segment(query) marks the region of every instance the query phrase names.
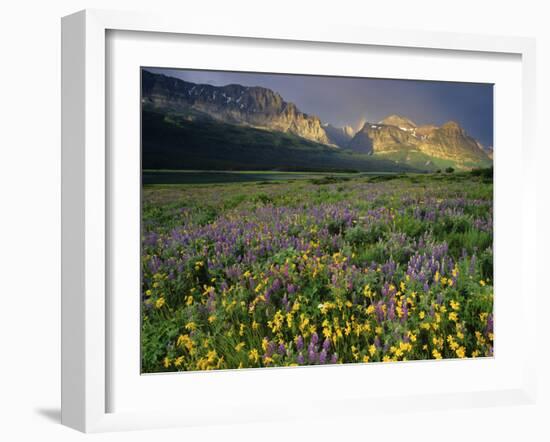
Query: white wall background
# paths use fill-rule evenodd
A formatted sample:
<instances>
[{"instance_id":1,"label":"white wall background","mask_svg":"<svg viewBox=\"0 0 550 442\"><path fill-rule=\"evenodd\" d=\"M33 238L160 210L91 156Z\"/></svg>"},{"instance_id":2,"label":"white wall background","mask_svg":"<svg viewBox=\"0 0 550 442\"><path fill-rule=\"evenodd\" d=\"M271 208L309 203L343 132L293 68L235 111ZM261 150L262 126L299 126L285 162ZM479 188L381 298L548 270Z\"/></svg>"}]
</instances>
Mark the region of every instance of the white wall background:
<instances>
[{"instance_id":1,"label":"white wall background","mask_svg":"<svg viewBox=\"0 0 550 442\"><path fill-rule=\"evenodd\" d=\"M183 22L199 14L222 16L237 23L242 20L309 22L323 26L338 23L379 27L532 36L537 38L538 70L539 193L548 195L550 147L543 134L550 119L546 104L550 98L548 82L550 78L550 33L545 2L532 0L518 2L467 0L448 2L433 0L392 0L387 2L360 0L275 0L267 2L240 0L206 0L201 2L124 0L56 0L50 1L12 0L3 4L0 15L0 303L0 439L7 441L32 440L82 441L86 436L59 425L60 291L60 17L83 8L166 11L180 15ZM550 434L546 421L550 415L550 389L548 379L540 377L540 407L512 407L371 416L362 420L336 419L332 421L292 422L272 424L94 435L94 441L149 441L154 438L186 440L289 440L329 440L350 438L394 440L461 440L465 438L499 440L549 440ZM549 224L548 197L542 195L539 199L539 257L533 259L533 278L537 269L542 277L547 260L548 234L544 226ZM548 347L550 331L540 323L539 327L541 355L540 369L550 371ZM541 306L537 311L541 320L547 319L550 308L547 286L541 278L540 290Z\"/></svg>"}]
</instances>

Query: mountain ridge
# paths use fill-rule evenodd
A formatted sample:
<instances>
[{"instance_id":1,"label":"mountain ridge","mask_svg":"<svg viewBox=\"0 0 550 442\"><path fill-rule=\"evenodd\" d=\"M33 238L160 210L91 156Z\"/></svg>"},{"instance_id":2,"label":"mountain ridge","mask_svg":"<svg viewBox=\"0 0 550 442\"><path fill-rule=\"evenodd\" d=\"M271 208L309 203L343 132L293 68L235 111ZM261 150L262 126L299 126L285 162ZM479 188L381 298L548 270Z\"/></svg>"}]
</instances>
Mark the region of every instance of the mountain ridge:
<instances>
[{"instance_id":1,"label":"mountain ridge","mask_svg":"<svg viewBox=\"0 0 550 442\"><path fill-rule=\"evenodd\" d=\"M183 112L193 109L201 112L217 120L229 123L250 125L252 127L267 128L283 132L288 132L306 139L324 144L331 144L324 130L318 117L301 112L294 103L285 101L280 94L270 89L257 86L250 87L239 85L214 86L203 84L197 84L159 74L154 74L144 70L142 74L142 103L151 105L154 107Z\"/></svg>"},{"instance_id":2,"label":"mountain ridge","mask_svg":"<svg viewBox=\"0 0 550 442\"><path fill-rule=\"evenodd\" d=\"M417 168L423 161L425 169L432 170L434 163L450 164L460 169L489 166L492 162L492 150L486 149L455 121L449 121L440 126L432 125L418 125L408 117L396 114L389 115L377 123L366 122L356 131L350 126L338 127L322 122L319 117L301 112L294 103L285 101L279 93L266 87L234 84L219 86L194 83L164 75L142 70L142 108L176 115L188 121L212 121L291 134L312 142L338 150L342 149L383 158L400 163L414 163Z\"/></svg>"}]
</instances>

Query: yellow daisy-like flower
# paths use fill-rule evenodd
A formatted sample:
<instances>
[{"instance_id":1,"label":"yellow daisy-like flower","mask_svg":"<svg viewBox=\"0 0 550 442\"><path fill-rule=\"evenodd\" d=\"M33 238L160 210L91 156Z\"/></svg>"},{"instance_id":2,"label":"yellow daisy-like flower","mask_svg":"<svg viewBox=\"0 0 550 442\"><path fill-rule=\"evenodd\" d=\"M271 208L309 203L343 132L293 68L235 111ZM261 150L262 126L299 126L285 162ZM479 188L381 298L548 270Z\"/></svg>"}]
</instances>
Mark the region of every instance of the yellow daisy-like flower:
<instances>
[{"instance_id":1,"label":"yellow daisy-like flower","mask_svg":"<svg viewBox=\"0 0 550 442\"><path fill-rule=\"evenodd\" d=\"M155 302L155 308L159 309L163 307L165 304L165 298L163 297L159 297Z\"/></svg>"},{"instance_id":2,"label":"yellow daisy-like flower","mask_svg":"<svg viewBox=\"0 0 550 442\"><path fill-rule=\"evenodd\" d=\"M257 349L253 349L248 353L249 360L254 361L252 362L257 363L259 360L259 353Z\"/></svg>"},{"instance_id":3,"label":"yellow daisy-like flower","mask_svg":"<svg viewBox=\"0 0 550 442\"><path fill-rule=\"evenodd\" d=\"M163 365L165 368L169 368L171 364L171 362L170 358L166 357L165 357L163 361Z\"/></svg>"},{"instance_id":4,"label":"yellow daisy-like flower","mask_svg":"<svg viewBox=\"0 0 550 442\"><path fill-rule=\"evenodd\" d=\"M462 345L455 350L456 354L459 358L465 358L465 349Z\"/></svg>"},{"instance_id":5,"label":"yellow daisy-like flower","mask_svg":"<svg viewBox=\"0 0 550 442\"><path fill-rule=\"evenodd\" d=\"M209 363L213 363L217 357L217 354L216 350L210 350L207 354L207 359Z\"/></svg>"},{"instance_id":6,"label":"yellow daisy-like flower","mask_svg":"<svg viewBox=\"0 0 550 442\"><path fill-rule=\"evenodd\" d=\"M376 352L377 350L375 345L373 344L372 343L369 347L369 352L372 357Z\"/></svg>"},{"instance_id":7,"label":"yellow daisy-like flower","mask_svg":"<svg viewBox=\"0 0 550 442\"><path fill-rule=\"evenodd\" d=\"M442 355L441 354L438 350L434 349L432 352L433 357L436 359L442 359Z\"/></svg>"},{"instance_id":8,"label":"yellow daisy-like flower","mask_svg":"<svg viewBox=\"0 0 550 442\"><path fill-rule=\"evenodd\" d=\"M235 346L235 350L238 352L239 352L245 347L245 343L244 342L240 342Z\"/></svg>"},{"instance_id":9,"label":"yellow daisy-like flower","mask_svg":"<svg viewBox=\"0 0 550 442\"><path fill-rule=\"evenodd\" d=\"M176 345L179 347L185 347L188 351L192 350L194 345L193 342L189 336L190 335L184 334L186 335L180 335L177 340Z\"/></svg>"}]
</instances>

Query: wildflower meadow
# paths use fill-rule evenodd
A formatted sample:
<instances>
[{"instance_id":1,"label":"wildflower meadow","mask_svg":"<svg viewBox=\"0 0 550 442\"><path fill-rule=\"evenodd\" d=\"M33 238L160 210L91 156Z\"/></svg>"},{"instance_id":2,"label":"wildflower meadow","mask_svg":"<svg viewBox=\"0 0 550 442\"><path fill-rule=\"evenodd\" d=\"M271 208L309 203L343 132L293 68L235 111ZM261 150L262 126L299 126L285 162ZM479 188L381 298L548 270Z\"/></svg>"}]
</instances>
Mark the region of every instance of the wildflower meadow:
<instances>
[{"instance_id":1,"label":"wildflower meadow","mask_svg":"<svg viewBox=\"0 0 550 442\"><path fill-rule=\"evenodd\" d=\"M322 177L199 184L145 185L143 189L142 228L142 301L141 336L142 373L180 371L381 362L436 359L489 357L493 355L493 188L492 171L398 175L337 174Z\"/></svg>"}]
</instances>

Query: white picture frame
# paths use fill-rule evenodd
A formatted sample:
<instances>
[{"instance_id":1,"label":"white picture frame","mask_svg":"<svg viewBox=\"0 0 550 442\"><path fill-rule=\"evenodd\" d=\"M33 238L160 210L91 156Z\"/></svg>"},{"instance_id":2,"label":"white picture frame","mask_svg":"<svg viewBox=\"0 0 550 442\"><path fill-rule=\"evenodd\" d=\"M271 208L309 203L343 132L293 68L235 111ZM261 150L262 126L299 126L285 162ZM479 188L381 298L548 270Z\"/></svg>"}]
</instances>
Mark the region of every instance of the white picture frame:
<instances>
[{"instance_id":1,"label":"white picture frame","mask_svg":"<svg viewBox=\"0 0 550 442\"><path fill-rule=\"evenodd\" d=\"M109 117L108 100L109 87L106 72L108 51L106 39L109 32L148 32L156 35L211 36L294 42L308 42L385 48L422 49L476 53L479 58L486 54L512 54L521 58L521 158L522 162L521 205L521 275L526 276L527 256L535 256L536 186L533 172L535 157L534 135L535 83L535 44L533 39L408 31L395 32L365 28L330 27L267 25L263 23L240 26L197 18L184 24L176 17L93 10L86 10L63 18L62 25L62 342L62 423L84 432L257 421L299 416L323 415L319 408L312 411L260 409L254 404L240 404L239 411L249 411L248 415L223 414L201 415L200 407L192 417L188 410L174 408L168 411L109 411L108 397L111 388L109 370L111 356L107 330L111 321L108 298L108 245L112 238L108 223L111 200L108 183L109 162L106 123ZM522 375L520 384L505 388L457 393L432 393L413 397L387 396L374 400L366 396L350 398L343 395L338 400L338 414L363 414L375 409L422 409L496 405L504 403L533 403L536 393L534 354L536 324L525 315L518 321L525 337L525 351L521 354ZM522 276L520 305L524 312L536 304L536 290L533 280ZM296 372L283 371L285 378L296 376ZM242 374L251 380L257 371ZM495 181L506 179L496 172ZM227 379L232 374L227 372L222 375ZM332 367L333 372L344 367Z\"/></svg>"}]
</instances>

